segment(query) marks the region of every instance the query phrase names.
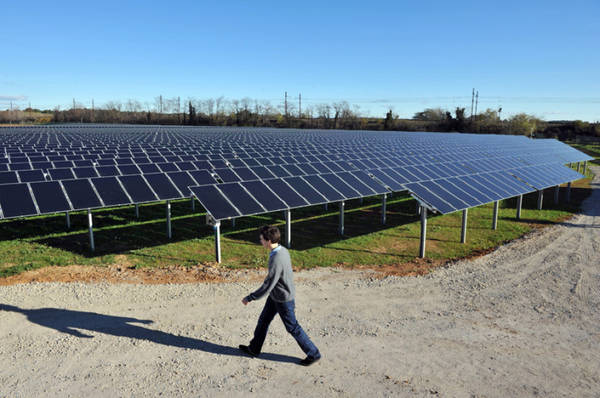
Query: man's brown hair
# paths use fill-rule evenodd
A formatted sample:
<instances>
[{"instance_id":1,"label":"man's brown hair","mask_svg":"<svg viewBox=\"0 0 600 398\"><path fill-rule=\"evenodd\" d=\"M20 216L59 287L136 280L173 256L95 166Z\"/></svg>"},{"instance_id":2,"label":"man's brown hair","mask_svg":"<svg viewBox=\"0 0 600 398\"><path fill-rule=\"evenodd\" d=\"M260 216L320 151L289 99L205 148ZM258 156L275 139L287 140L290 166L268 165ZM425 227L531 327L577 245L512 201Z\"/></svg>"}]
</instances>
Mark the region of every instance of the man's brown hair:
<instances>
[{"instance_id":1,"label":"man's brown hair","mask_svg":"<svg viewBox=\"0 0 600 398\"><path fill-rule=\"evenodd\" d=\"M279 230L276 226L272 226L264 225L266 226L262 226L259 230L260 235L262 236L265 241L269 241L274 244L274 243L278 243L280 242L281 234Z\"/></svg>"}]
</instances>

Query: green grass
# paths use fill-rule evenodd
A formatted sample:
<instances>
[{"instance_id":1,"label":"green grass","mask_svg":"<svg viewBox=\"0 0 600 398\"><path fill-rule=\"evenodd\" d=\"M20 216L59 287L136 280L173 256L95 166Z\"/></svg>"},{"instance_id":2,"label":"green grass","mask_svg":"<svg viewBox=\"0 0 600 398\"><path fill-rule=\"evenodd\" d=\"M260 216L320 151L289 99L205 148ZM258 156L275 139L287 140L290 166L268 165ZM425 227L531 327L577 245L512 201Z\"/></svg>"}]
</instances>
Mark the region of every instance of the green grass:
<instances>
[{"instance_id":1,"label":"green grass","mask_svg":"<svg viewBox=\"0 0 600 398\"><path fill-rule=\"evenodd\" d=\"M600 143L588 144L584 144L570 143L569 145L585 153L590 156L594 157L596 159L592 161L590 163L597 165L600 165Z\"/></svg>"},{"instance_id":2,"label":"green grass","mask_svg":"<svg viewBox=\"0 0 600 398\"><path fill-rule=\"evenodd\" d=\"M136 219L133 206L93 211L96 251L90 254L86 212L71 213L71 230L67 231L64 214L0 221L0 278L47 266L88 265L103 266L118 263L137 268L146 267L189 266L214 262L214 237L212 227L205 225L205 213L192 213L189 200L172 202L172 240L166 238L165 203L140 205L140 220ZM379 198L366 198L361 205L358 200L346 202L344 237L338 235L338 205L330 204L327 211L320 205L292 211L292 259L295 266L301 268L338 265L357 266L377 266L406 264L414 261L418 253L420 230L420 218L415 214L416 203L411 197L396 194L388 200L386 225L381 224L381 202ZM523 235L536 226L559 222L577 211L579 204L590 192L588 179L573 183L571 204L553 205L553 190L548 190L544 196L544 210L535 210L537 195L531 194L525 197L521 220L515 220L516 199L501 201L497 231L491 230L492 216L492 204L469 209L467 244L460 244L461 213L429 217L428 222L426 256L433 261L460 258L481 252ZM257 227L266 224L278 224L284 232L283 212L278 212L238 219L234 229L229 221L222 222L222 266L233 268L253 268L265 265L266 254L258 242Z\"/></svg>"}]
</instances>

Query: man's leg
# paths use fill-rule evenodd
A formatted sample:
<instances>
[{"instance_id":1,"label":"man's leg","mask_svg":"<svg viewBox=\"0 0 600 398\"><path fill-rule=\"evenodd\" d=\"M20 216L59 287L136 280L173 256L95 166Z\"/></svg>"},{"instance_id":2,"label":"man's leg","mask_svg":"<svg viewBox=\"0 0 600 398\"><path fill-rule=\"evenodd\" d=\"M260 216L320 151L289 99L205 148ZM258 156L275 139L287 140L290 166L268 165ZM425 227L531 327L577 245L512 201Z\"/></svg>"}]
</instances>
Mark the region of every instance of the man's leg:
<instances>
[{"instance_id":1,"label":"man's leg","mask_svg":"<svg viewBox=\"0 0 600 398\"><path fill-rule=\"evenodd\" d=\"M277 312L277 309L274 303L269 296L266 301L263 309L259 317L257 325L254 332L254 337L251 341L249 347L251 351L254 355L260 354L269 326L274 317Z\"/></svg>"},{"instance_id":2,"label":"man's leg","mask_svg":"<svg viewBox=\"0 0 600 398\"><path fill-rule=\"evenodd\" d=\"M294 300L283 303L276 303L277 310L284 324L286 329L295 339L306 355L311 358L320 358L320 352L304 331L297 321L295 315L295 304Z\"/></svg>"}]
</instances>

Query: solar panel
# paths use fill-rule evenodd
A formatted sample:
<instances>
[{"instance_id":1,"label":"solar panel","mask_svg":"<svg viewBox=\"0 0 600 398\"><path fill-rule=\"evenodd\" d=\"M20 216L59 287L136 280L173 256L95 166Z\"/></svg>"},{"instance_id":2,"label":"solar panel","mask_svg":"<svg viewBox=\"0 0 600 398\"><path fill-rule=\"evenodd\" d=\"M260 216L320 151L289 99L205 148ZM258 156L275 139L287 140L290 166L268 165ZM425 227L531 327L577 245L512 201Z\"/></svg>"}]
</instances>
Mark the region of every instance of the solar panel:
<instances>
[{"instance_id":1,"label":"solar panel","mask_svg":"<svg viewBox=\"0 0 600 398\"><path fill-rule=\"evenodd\" d=\"M48 171L50 175L52 180L59 180L74 179L75 175L73 174L72 169L67 168L65 169L49 169Z\"/></svg>"},{"instance_id":2,"label":"solar panel","mask_svg":"<svg viewBox=\"0 0 600 398\"><path fill-rule=\"evenodd\" d=\"M184 197L191 196L191 192L189 189L190 186L195 186L197 184L188 173L184 171L178 172L172 172L167 174L171 180L177 187Z\"/></svg>"},{"instance_id":3,"label":"solar panel","mask_svg":"<svg viewBox=\"0 0 600 398\"><path fill-rule=\"evenodd\" d=\"M79 180L63 180L62 184L72 205L73 210L77 210L101 207L103 206L93 189L89 180L85 179L81 179Z\"/></svg>"},{"instance_id":4,"label":"solar panel","mask_svg":"<svg viewBox=\"0 0 600 398\"><path fill-rule=\"evenodd\" d=\"M311 204L321 204L329 202L327 199L300 177L288 177L283 179L289 185L305 199Z\"/></svg>"},{"instance_id":5,"label":"solar panel","mask_svg":"<svg viewBox=\"0 0 600 398\"><path fill-rule=\"evenodd\" d=\"M313 187L330 202L340 201L346 199L350 199L347 198L339 192L328 183L324 179L317 175L313 175L309 176L304 176L303 179L309 183Z\"/></svg>"},{"instance_id":6,"label":"solar panel","mask_svg":"<svg viewBox=\"0 0 600 398\"><path fill-rule=\"evenodd\" d=\"M382 185L378 183L366 173L362 171L354 171L350 173L357 179L365 185L366 185L370 188L377 194L389 193L389 191Z\"/></svg>"},{"instance_id":7,"label":"solar panel","mask_svg":"<svg viewBox=\"0 0 600 398\"><path fill-rule=\"evenodd\" d=\"M189 171L189 173L197 183L197 185L199 185L216 184L217 182L213 176L206 170L199 170L195 171Z\"/></svg>"},{"instance_id":8,"label":"solar panel","mask_svg":"<svg viewBox=\"0 0 600 398\"><path fill-rule=\"evenodd\" d=\"M43 172L40 170L23 170L18 172L19 178L21 182L28 182L45 181L45 177Z\"/></svg>"},{"instance_id":9,"label":"solar panel","mask_svg":"<svg viewBox=\"0 0 600 398\"><path fill-rule=\"evenodd\" d=\"M190 188L193 193L206 210L217 220L239 217L241 215L229 202L221 192L221 191L217 189L215 185L207 185L203 186L195 186Z\"/></svg>"},{"instance_id":10,"label":"solar panel","mask_svg":"<svg viewBox=\"0 0 600 398\"><path fill-rule=\"evenodd\" d=\"M456 209L446 202L419 183L411 183L407 184L407 188L418 197L422 200L436 209L443 213L450 213L456 211Z\"/></svg>"},{"instance_id":11,"label":"solar panel","mask_svg":"<svg viewBox=\"0 0 600 398\"><path fill-rule=\"evenodd\" d=\"M157 195L161 200L168 200L173 199L180 198L184 197L177 189L174 185L165 174L159 173L161 174L147 174L143 176L150 185L152 189Z\"/></svg>"},{"instance_id":12,"label":"solar panel","mask_svg":"<svg viewBox=\"0 0 600 398\"><path fill-rule=\"evenodd\" d=\"M59 182L57 181L50 181L48 182L39 182L31 183L30 186L41 213L49 213L67 211L71 210L71 207Z\"/></svg>"},{"instance_id":13,"label":"solar panel","mask_svg":"<svg viewBox=\"0 0 600 398\"><path fill-rule=\"evenodd\" d=\"M21 183L17 184L6 184L0 185L0 206L4 218L35 215L38 213L27 184Z\"/></svg>"},{"instance_id":14,"label":"solar panel","mask_svg":"<svg viewBox=\"0 0 600 398\"><path fill-rule=\"evenodd\" d=\"M91 181L102 200L106 206L115 206L131 204L132 202L119 183L116 177L101 177L97 178L92 178Z\"/></svg>"},{"instance_id":15,"label":"solar panel","mask_svg":"<svg viewBox=\"0 0 600 398\"><path fill-rule=\"evenodd\" d=\"M97 173L95 168L93 167L78 167L74 169L73 170L73 171L75 175L78 179L83 178L98 177L98 173Z\"/></svg>"},{"instance_id":16,"label":"solar panel","mask_svg":"<svg viewBox=\"0 0 600 398\"><path fill-rule=\"evenodd\" d=\"M362 196L358 191L353 188L336 175L332 173L329 174L323 174L319 176L324 179L324 180L339 192L347 199L351 199L358 198Z\"/></svg>"},{"instance_id":17,"label":"solar panel","mask_svg":"<svg viewBox=\"0 0 600 398\"><path fill-rule=\"evenodd\" d=\"M122 184L134 203L141 203L150 202L158 200L158 198L154 193L146 181L142 177L141 175L130 175L128 176L121 176L117 177Z\"/></svg>"},{"instance_id":18,"label":"solar panel","mask_svg":"<svg viewBox=\"0 0 600 398\"><path fill-rule=\"evenodd\" d=\"M289 207L274 193L273 193L265 183L261 181L245 181L240 183L267 211L271 212L274 211L283 210Z\"/></svg>"},{"instance_id":19,"label":"solar panel","mask_svg":"<svg viewBox=\"0 0 600 398\"><path fill-rule=\"evenodd\" d=\"M0 184L17 183L19 182L17 174L17 172L13 171L7 171L3 172L0 172Z\"/></svg>"},{"instance_id":20,"label":"solar panel","mask_svg":"<svg viewBox=\"0 0 600 398\"><path fill-rule=\"evenodd\" d=\"M287 204L288 208L304 207L310 204L282 179L276 178L274 179L266 179L262 181Z\"/></svg>"},{"instance_id":21,"label":"solar panel","mask_svg":"<svg viewBox=\"0 0 600 398\"><path fill-rule=\"evenodd\" d=\"M267 211L238 183L227 183L225 184L219 184L217 187L239 211L241 215L247 215L263 213Z\"/></svg>"},{"instance_id":22,"label":"solar panel","mask_svg":"<svg viewBox=\"0 0 600 398\"><path fill-rule=\"evenodd\" d=\"M224 182L235 182L240 181L240 179L231 169L227 168L222 168L224 169L214 169L213 172Z\"/></svg>"}]
</instances>

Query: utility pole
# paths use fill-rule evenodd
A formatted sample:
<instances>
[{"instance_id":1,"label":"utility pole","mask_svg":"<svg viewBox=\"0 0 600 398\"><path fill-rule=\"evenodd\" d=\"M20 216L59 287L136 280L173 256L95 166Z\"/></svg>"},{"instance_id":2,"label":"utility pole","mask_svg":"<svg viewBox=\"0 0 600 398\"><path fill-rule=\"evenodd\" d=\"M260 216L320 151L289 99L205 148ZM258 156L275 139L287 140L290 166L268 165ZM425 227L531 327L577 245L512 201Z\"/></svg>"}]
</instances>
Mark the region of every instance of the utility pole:
<instances>
[{"instance_id":1,"label":"utility pole","mask_svg":"<svg viewBox=\"0 0 600 398\"><path fill-rule=\"evenodd\" d=\"M302 114L301 109L302 111L301 104L301 93L299 93L299 118L303 117L302 116Z\"/></svg>"},{"instance_id":2,"label":"utility pole","mask_svg":"<svg viewBox=\"0 0 600 398\"><path fill-rule=\"evenodd\" d=\"M76 108L75 99L74 97L73 100L73 104L72 109L74 110Z\"/></svg>"},{"instance_id":3,"label":"utility pole","mask_svg":"<svg viewBox=\"0 0 600 398\"><path fill-rule=\"evenodd\" d=\"M91 106L91 122L94 122L95 120L95 115L94 104L94 100L92 97Z\"/></svg>"},{"instance_id":4,"label":"utility pole","mask_svg":"<svg viewBox=\"0 0 600 398\"><path fill-rule=\"evenodd\" d=\"M284 109L285 116L287 119L288 114L288 110L287 97L287 91L285 92Z\"/></svg>"},{"instance_id":5,"label":"utility pole","mask_svg":"<svg viewBox=\"0 0 600 398\"><path fill-rule=\"evenodd\" d=\"M477 116L478 102L478 91L476 92L475 107L475 116Z\"/></svg>"},{"instance_id":6,"label":"utility pole","mask_svg":"<svg viewBox=\"0 0 600 398\"><path fill-rule=\"evenodd\" d=\"M181 111L180 102L180 98L178 95L177 99L177 103L178 109L177 114L178 112L178 123L181 124Z\"/></svg>"},{"instance_id":7,"label":"utility pole","mask_svg":"<svg viewBox=\"0 0 600 398\"><path fill-rule=\"evenodd\" d=\"M471 124L473 121L473 116L474 102L475 90L473 87L472 92L472 97L471 110L470 114L471 118Z\"/></svg>"}]
</instances>

